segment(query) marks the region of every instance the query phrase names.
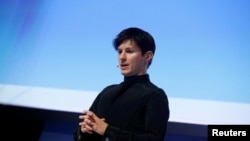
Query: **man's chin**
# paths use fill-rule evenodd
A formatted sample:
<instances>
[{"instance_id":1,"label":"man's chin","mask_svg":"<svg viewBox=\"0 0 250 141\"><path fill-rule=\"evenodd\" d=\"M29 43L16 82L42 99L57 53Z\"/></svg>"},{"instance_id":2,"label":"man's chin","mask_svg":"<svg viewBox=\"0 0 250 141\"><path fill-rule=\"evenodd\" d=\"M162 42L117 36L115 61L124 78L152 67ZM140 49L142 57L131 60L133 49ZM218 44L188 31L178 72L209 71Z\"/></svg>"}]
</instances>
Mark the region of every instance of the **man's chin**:
<instances>
[{"instance_id":1,"label":"man's chin","mask_svg":"<svg viewBox=\"0 0 250 141\"><path fill-rule=\"evenodd\" d=\"M132 74L127 72L121 72L122 75L126 77L131 76L132 76Z\"/></svg>"}]
</instances>

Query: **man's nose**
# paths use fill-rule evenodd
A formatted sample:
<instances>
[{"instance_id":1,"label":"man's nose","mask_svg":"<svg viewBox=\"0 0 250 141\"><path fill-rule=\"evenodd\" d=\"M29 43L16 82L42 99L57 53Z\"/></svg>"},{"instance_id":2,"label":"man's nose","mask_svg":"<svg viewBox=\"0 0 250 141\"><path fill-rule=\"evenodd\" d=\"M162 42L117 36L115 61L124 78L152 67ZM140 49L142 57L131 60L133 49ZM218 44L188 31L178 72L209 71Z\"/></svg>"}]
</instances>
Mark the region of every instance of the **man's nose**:
<instances>
[{"instance_id":1,"label":"man's nose","mask_svg":"<svg viewBox=\"0 0 250 141\"><path fill-rule=\"evenodd\" d=\"M121 60L126 58L126 56L125 52L123 52L119 54L119 59L121 59Z\"/></svg>"}]
</instances>

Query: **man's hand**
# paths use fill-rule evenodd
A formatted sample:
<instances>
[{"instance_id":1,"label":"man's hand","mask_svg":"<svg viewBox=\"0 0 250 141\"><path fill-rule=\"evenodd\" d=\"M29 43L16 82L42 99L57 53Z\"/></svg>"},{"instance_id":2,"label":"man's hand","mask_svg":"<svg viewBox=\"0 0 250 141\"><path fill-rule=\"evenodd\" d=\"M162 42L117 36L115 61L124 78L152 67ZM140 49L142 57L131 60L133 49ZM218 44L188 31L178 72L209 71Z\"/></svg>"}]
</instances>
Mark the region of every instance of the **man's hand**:
<instances>
[{"instance_id":1,"label":"man's hand","mask_svg":"<svg viewBox=\"0 0 250 141\"><path fill-rule=\"evenodd\" d=\"M84 120L78 124L81 126L81 130L83 133L87 133L92 134L94 132L98 133L96 134L104 135L105 132L108 125L105 121L105 119L104 118L100 118L93 113L93 112L86 110L85 112L84 110L84 115L80 115L79 118L79 119Z\"/></svg>"}]
</instances>

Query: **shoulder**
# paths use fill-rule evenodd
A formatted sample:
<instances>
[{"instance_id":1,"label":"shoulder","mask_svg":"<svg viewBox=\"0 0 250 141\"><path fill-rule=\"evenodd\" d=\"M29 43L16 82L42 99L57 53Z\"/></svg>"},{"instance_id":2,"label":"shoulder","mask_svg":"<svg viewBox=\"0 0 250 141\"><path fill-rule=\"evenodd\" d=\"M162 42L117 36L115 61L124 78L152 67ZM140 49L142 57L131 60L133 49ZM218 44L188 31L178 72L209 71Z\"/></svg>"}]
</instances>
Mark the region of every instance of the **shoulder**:
<instances>
[{"instance_id":1,"label":"shoulder","mask_svg":"<svg viewBox=\"0 0 250 141\"><path fill-rule=\"evenodd\" d=\"M118 89L120 86L120 84L112 84L110 85L109 85L105 87L104 88L101 92L112 91Z\"/></svg>"},{"instance_id":2,"label":"shoulder","mask_svg":"<svg viewBox=\"0 0 250 141\"><path fill-rule=\"evenodd\" d=\"M138 87L139 87L143 90L147 92L159 94L163 94L166 95L166 94L163 88L161 88L151 82L147 82L149 83L139 84Z\"/></svg>"},{"instance_id":3,"label":"shoulder","mask_svg":"<svg viewBox=\"0 0 250 141\"><path fill-rule=\"evenodd\" d=\"M161 88L154 84L150 82L151 83L149 83L146 85L144 86L147 87L147 91L148 91L150 96L148 97L150 97L150 101L158 101L160 103L166 103L167 105L168 101L168 97L166 93L163 88Z\"/></svg>"},{"instance_id":4,"label":"shoulder","mask_svg":"<svg viewBox=\"0 0 250 141\"><path fill-rule=\"evenodd\" d=\"M169 104L168 97L166 93L163 88L161 88L152 83L150 83L144 86L147 88L147 89L149 97L148 102L149 105L153 105L162 107L166 107L167 110L169 108L168 105Z\"/></svg>"},{"instance_id":5,"label":"shoulder","mask_svg":"<svg viewBox=\"0 0 250 141\"><path fill-rule=\"evenodd\" d=\"M156 98L157 99L164 99L168 100L167 95L163 89L150 82L146 83L142 83L134 85L131 89L131 92L135 93L139 96L137 97L141 97L142 99L146 99L151 100Z\"/></svg>"},{"instance_id":6,"label":"shoulder","mask_svg":"<svg viewBox=\"0 0 250 141\"><path fill-rule=\"evenodd\" d=\"M107 95L111 94L114 94L118 92L116 91L119 91L121 87L121 85L119 84L113 84L109 85L103 88L99 94L99 96L103 96L109 94Z\"/></svg>"}]
</instances>

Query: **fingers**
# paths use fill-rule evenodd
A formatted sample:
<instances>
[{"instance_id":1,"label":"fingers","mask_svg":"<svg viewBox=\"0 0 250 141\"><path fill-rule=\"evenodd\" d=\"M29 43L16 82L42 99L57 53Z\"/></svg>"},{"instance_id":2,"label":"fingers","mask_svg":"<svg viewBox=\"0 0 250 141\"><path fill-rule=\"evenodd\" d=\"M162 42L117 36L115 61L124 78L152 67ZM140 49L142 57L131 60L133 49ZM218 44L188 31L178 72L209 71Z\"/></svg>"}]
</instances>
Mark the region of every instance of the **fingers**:
<instances>
[{"instance_id":1,"label":"fingers","mask_svg":"<svg viewBox=\"0 0 250 141\"><path fill-rule=\"evenodd\" d=\"M79 123L80 128L81 126L81 131L84 133L88 133L92 134L93 133L92 122L92 121L87 118L85 117L87 116L79 116L84 119L83 121Z\"/></svg>"},{"instance_id":2,"label":"fingers","mask_svg":"<svg viewBox=\"0 0 250 141\"><path fill-rule=\"evenodd\" d=\"M91 111L84 111L84 112L89 118L90 119L94 121L99 119L99 117L98 117Z\"/></svg>"},{"instance_id":3,"label":"fingers","mask_svg":"<svg viewBox=\"0 0 250 141\"><path fill-rule=\"evenodd\" d=\"M91 111L86 110L85 112L84 110L84 115L80 115L79 118L80 119L83 121L78 124L81 126L81 131L84 133L88 133L92 134L94 132L99 133L97 134L103 135L108 125L105 121L105 118L99 118L96 114Z\"/></svg>"},{"instance_id":4,"label":"fingers","mask_svg":"<svg viewBox=\"0 0 250 141\"><path fill-rule=\"evenodd\" d=\"M84 118L84 115L80 115L79 118L81 120L85 119Z\"/></svg>"},{"instance_id":5,"label":"fingers","mask_svg":"<svg viewBox=\"0 0 250 141\"><path fill-rule=\"evenodd\" d=\"M81 120L85 120L87 119L93 121L94 121L94 117L93 119L94 115L96 117L94 113L90 111L86 111L85 113L84 111L84 114L79 116L80 121Z\"/></svg>"},{"instance_id":6,"label":"fingers","mask_svg":"<svg viewBox=\"0 0 250 141\"><path fill-rule=\"evenodd\" d=\"M83 133L87 133L92 134L93 132L93 131L92 127L87 124L84 122L80 123L82 124L78 124L81 126L81 130Z\"/></svg>"},{"instance_id":7,"label":"fingers","mask_svg":"<svg viewBox=\"0 0 250 141\"><path fill-rule=\"evenodd\" d=\"M78 124L81 126L87 126L91 127L93 124L94 120L90 117L86 115L83 115L79 116L79 120L80 119L83 121Z\"/></svg>"},{"instance_id":8,"label":"fingers","mask_svg":"<svg viewBox=\"0 0 250 141\"><path fill-rule=\"evenodd\" d=\"M79 126L81 126L81 131L84 133L88 133L92 134L93 132L93 124L94 120L93 116L95 116L93 112L87 110L83 112L85 113L84 114L79 116L79 119L83 121L79 123Z\"/></svg>"}]
</instances>

